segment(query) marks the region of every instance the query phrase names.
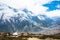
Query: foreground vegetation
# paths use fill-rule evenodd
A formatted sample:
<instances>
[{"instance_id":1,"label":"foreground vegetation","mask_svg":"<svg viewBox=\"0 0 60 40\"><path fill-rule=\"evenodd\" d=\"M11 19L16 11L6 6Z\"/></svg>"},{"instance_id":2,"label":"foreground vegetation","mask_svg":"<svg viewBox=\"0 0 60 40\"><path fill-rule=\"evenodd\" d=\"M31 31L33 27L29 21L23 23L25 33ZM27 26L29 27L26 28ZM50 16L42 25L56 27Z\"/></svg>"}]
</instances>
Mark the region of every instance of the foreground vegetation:
<instances>
[{"instance_id":1,"label":"foreground vegetation","mask_svg":"<svg viewBox=\"0 0 60 40\"><path fill-rule=\"evenodd\" d=\"M60 40L60 34L50 35L38 34L26 33L20 33L17 35L13 35L13 33L0 33L0 40Z\"/></svg>"}]
</instances>

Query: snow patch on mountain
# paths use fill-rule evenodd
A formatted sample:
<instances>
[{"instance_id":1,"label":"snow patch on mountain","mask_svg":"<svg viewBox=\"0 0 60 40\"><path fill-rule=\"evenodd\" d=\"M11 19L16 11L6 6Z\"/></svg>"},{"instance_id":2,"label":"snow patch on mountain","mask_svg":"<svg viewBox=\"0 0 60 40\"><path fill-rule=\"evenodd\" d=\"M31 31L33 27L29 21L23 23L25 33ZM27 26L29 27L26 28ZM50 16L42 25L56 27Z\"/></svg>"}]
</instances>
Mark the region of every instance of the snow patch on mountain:
<instances>
[{"instance_id":1,"label":"snow patch on mountain","mask_svg":"<svg viewBox=\"0 0 60 40\"><path fill-rule=\"evenodd\" d=\"M53 11L53 15L52 12L49 13L49 12L46 12L46 14L41 13L41 14L38 15L34 15L34 13L26 8L26 9L19 10L19 9L14 8L7 5L3 3L0 3L0 27L2 27L2 28L0 28L1 31L4 31L5 30L5 33L7 29L9 31L11 32L12 31L12 32L16 32L17 31L17 32L22 32L23 31L23 32L32 32L33 34L34 32L38 32L39 33L41 32L42 34L47 31L47 33L44 34L47 34L48 33L48 35L51 28L53 30L57 29L55 27L59 28L59 27L57 27L60 23L58 24L58 22L60 22L60 21L59 21L60 19L59 19L60 17L58 18L58 21L54 19L56 19L56 15L58 16L57 12L59 12L59 11L57 11L55 12L55 11ZM55 24L57 24L55 25ZM8 27L6 28L6 27ZM2 29L4 29L2 30ZM51 14L50 13L51 13ZM56 15L55 15L56 14ZM51 15L52 15L52 16ZM13 31L12 31L13 30ZM46 31L45 30L46 30Z\"/></svg>"}]
</instances>

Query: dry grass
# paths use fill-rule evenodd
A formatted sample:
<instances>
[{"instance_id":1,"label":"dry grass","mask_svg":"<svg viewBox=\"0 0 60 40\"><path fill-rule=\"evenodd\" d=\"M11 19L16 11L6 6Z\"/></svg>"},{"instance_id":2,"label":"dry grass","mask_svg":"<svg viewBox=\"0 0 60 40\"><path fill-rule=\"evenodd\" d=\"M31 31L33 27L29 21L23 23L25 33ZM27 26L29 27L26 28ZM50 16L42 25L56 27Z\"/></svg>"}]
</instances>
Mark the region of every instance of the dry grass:
<instances>
[{"instance_id":1,"label":"dry grass","mask_svg":"<svg viewBox=\"0 0 60 40\"><path fill-rule=\"evenodd\" d=\"M60 34L56 35L58 36L54 35L53 36L51 35L47 35L35 34L28 34L24 35L26 34L24 33L17 35L13 35L9 33L8 34L10 35L6 35L6 33L2 33L4 34L0 35L0 40L60 40L60 35L59 37Z\"/></svg>"}]
</instances>

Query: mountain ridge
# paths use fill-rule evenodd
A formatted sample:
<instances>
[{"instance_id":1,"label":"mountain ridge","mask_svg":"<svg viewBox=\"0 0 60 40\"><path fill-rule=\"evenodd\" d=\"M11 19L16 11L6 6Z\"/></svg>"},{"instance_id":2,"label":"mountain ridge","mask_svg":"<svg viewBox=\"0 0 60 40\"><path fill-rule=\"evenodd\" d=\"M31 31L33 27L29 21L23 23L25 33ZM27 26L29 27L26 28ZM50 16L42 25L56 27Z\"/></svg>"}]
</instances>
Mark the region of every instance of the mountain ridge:
<instances>
[{"instance_id":1,"label":"mountain ridge","mask_svg":"<svg viewBox=\"0 0 60 40\"><path fill-rule=\"evenodd\" d=\"M57 25L58 26L58 24L56 24L56 20L52 19L46 16L46 15L41 15L41 14L36 16L33 16L33 13L31 11L28 11L27 9L24 9L24 10L19 10L11 7L5 4L2 3L0 3L0 31L3 31L3 32L21 32L24 31L24 32L32 32L33 33L38 31L38 33L40 33L40 31L45 30L52 27L54 28ZM59 21L57 22L58 23ZM57 18L57 19L59 19ZM53 23L55 23L53 24ZM25 10L25 11L24 10ZM27 10L27 11L26 10ZM55 25L56 24L56 25ZM3 30L2 30L3 29Z\"/></svg>"}]
</instances>

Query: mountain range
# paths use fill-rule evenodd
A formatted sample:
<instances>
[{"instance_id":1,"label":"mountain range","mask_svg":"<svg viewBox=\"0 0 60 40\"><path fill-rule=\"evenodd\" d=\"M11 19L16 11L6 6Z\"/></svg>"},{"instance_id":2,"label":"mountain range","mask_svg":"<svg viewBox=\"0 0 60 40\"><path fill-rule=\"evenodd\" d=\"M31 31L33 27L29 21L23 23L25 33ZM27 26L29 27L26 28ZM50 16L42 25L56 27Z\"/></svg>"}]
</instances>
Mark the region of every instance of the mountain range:
<instances>
[{"instance_id":1,"label":"mountain range","mask_svg":"<svg viewBox=\"0 0 60 40\"><path fill-rule=\"evenodd\" d=\"M10 6L3 3L0 3L0 32L27 32L36 33L40 33L44 34L42 33L46 34L50 34L52 31L53 34L57 32L58 33L60 33L59 29L60 31L60 17L56 17L50 18L45 15L39 14L41 15L34 16L32 11L29 11L29 10L25 8L21 10L11 7ZM58 31L55 30L56 28L57 30Z\"/></svg>"}]
</instances>

